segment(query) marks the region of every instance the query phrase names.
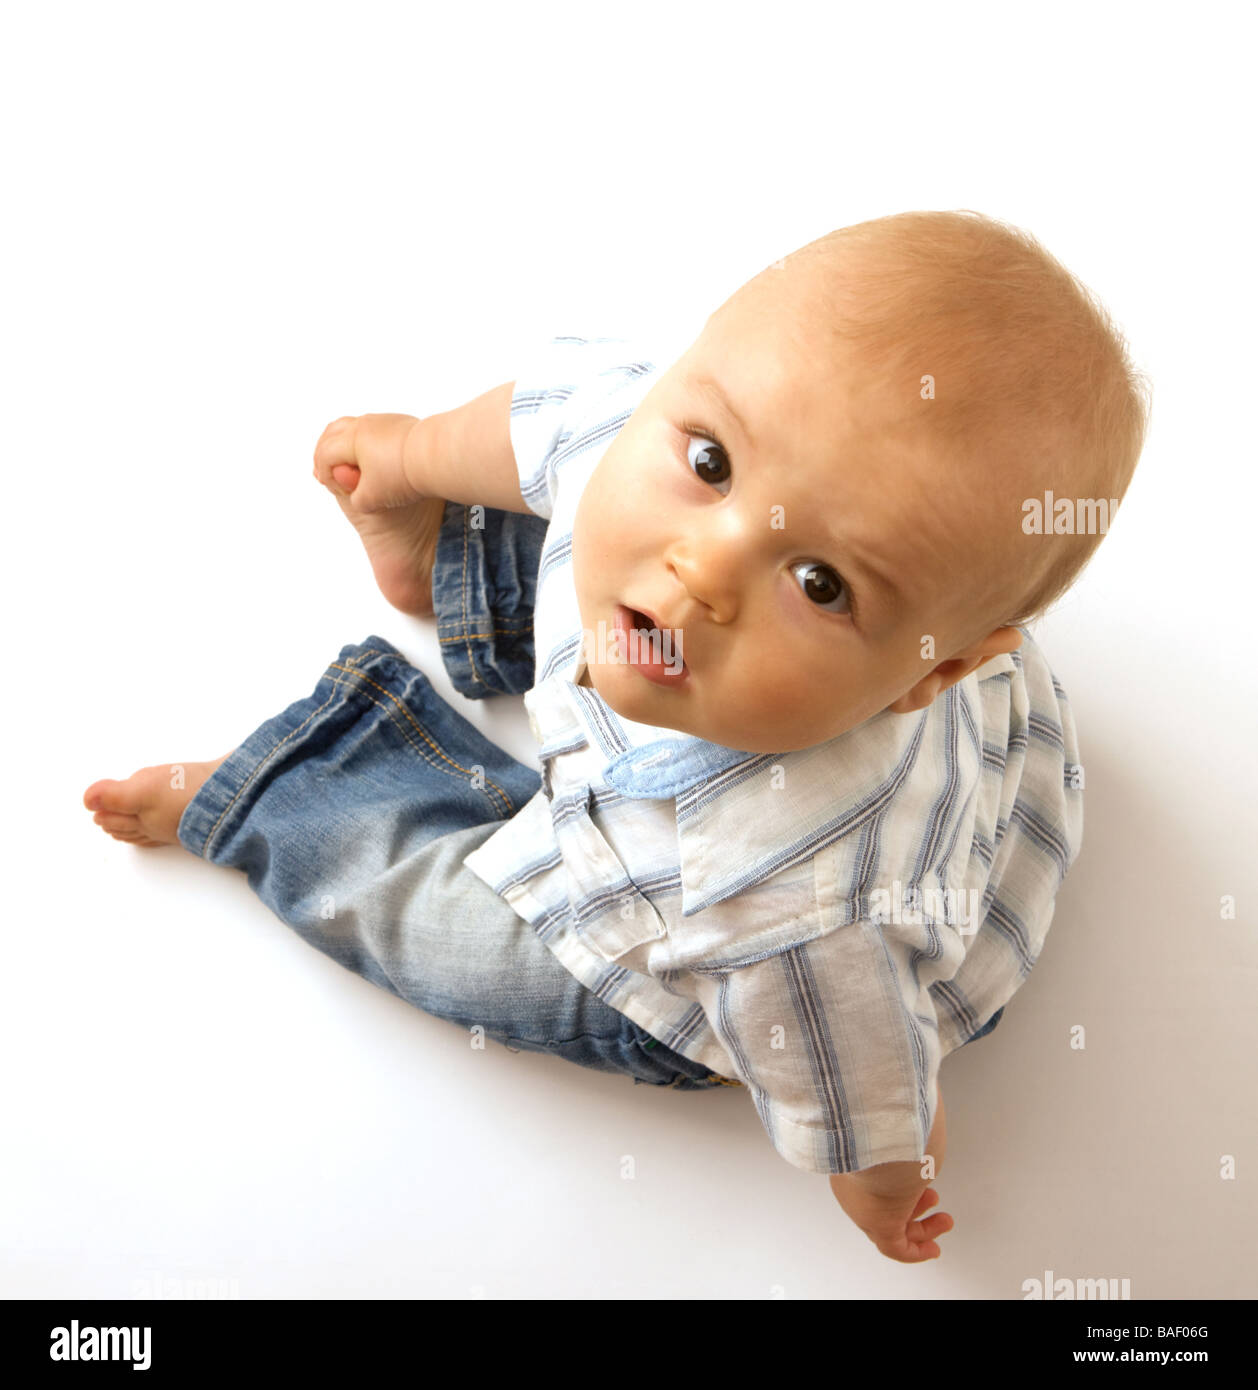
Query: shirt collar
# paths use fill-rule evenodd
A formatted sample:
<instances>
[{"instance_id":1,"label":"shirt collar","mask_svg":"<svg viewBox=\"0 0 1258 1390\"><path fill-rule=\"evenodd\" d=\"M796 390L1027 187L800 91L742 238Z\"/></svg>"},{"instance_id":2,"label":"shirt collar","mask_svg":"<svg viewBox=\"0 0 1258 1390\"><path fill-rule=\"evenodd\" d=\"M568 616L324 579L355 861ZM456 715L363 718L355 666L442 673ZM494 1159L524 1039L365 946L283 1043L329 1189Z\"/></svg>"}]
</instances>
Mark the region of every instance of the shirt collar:
<instances>
[{"instance_id":1,"label":"shirt collar","mask_svg":"<svg viewBox=\"0 0 1258 1390\"><path fill-rule=\"evenodd\" d=\"M883 711L826 744L777 756L729 749L683 733L621 720L592 689L573 684L581 665L570 664L524 694L531 727L541 746L546 786L551 756L589 745L603 753L603 776L615 789L631 797L675 798L683 914L687 917L752 888L779 871L832 846L834 851L818 859L832 891L867 874L871 842L893 867L889 872L921 886L950 885L966 860L943 850L959 811L974 807L974 792L982 766L979 741L982 719L974 673L941 695L926 709L910 716ZM924 868L919 862L920 826L940 823L939 851ZM715 782L723 794L709 796L703 782ZM941 769L947 769L947 796L941 798ZM775 794L783 784L792 788L789 796ZM993 661L991 675L1005 664Z\"/></svg>"},{"instance_id":2,"label":"shirt collar","mask_svg":"<svg viewBox=\"0 0 1258 1390\"><path fill-rule=\"evenodd\" d=\"M731 767L760 755L719 745L692 735L641 724L615 714L593 688L578 685L588 662L579 648L572 659L552 677L603 747L608 759L603 776L616 791L633 798L672 798Z\"/></svg>"},{"instance_id":3,"label":"shirt collar","mask_svg":"<svg viewBox=\"0 0 1258 1390\"><path fill-rule=\"evenodd\" d=\"M740 763L762 755L727 748L690 735L677 734L635 747L613 757L606 767L605 776L610 786L630 797L670 798Z\"/></svg>"}]
</instances>

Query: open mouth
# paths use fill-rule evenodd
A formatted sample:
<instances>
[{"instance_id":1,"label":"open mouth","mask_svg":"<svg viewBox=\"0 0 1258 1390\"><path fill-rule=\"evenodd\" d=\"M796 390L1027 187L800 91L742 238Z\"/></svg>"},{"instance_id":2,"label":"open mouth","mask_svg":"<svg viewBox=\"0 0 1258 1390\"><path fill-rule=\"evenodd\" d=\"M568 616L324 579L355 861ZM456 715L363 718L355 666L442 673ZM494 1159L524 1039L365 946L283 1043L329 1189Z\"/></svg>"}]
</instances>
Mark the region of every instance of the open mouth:
<instances>
[{"instance_id":1,"label":"open mouth","mask_svg":"<svg viewBox=\"0 0 1258 1390\"><path fill-rule=\"evenodd\" d=\"M651 613L622 605L616 605L615 623L622 636L627 663L649 680L658 684L675 686L685 681L688 675L681 649L680 634L660 627Z\"/></svg>"}]
</instances>

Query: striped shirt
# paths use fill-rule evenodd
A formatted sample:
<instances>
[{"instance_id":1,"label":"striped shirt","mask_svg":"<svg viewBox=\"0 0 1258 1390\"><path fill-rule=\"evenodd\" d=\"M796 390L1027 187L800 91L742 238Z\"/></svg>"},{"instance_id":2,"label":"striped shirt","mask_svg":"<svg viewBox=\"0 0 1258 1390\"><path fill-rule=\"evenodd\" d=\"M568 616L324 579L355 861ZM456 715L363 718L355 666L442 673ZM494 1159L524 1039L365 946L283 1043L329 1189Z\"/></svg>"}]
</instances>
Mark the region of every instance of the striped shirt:
<instances>
[{"instance_id":1,"label":"striped shirt","mask_svg":"<svg viewBox=\"0 0 1258 1390\"><path fill-rule=\"evenodd\" d=\"M671 364L622 339L559 337L540 347L515 382L509 425L525 503L549 523L540 560L535 606L536 683L523 697L540 755L543 786L530 802L462 862L523 916L566 968L604 1001L676 1051L745 1086L774 1148L793 1166L822 1174L923 1157L934 1118L940 1060L971 1038L1016 991L1040 955L1060 882L1078 852L1082 834L1081 772L1068 700L1029 633L1015 653L996 656L913 715L882 713L825 744L782 754L750 754L622 718L580 680L586 662L571 564L572 521L582 490L605 451L658 376Z\"/></svg>"}]
</instances>

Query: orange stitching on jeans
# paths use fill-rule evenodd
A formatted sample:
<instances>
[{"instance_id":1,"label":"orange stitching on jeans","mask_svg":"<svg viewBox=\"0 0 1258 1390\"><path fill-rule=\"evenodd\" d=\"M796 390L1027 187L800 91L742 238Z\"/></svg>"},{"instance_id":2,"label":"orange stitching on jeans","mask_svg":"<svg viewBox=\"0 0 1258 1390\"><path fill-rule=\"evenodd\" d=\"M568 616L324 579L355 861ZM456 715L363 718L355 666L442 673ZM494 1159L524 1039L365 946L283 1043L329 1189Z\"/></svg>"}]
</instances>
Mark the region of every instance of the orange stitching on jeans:
<instances>
[{"instance_id":1,"label":"orange stitching on jeans","mask_svg":"<svg viewBox=\"0 0 1258 1390\"><path fill-rule=\"evenodd\" d=\"M201 857L207 857L210 845L224 818L265 765L286 742L298 733L336 698L335 689L324 704L310 714L301 724L282 739L263 757L222 811L206 837Z\"/></svg>"},{"instance_id":2,"label":"orange stitching on jeans","mask_svg":"<svg viewBox=\"0 0 1258 1390\"><path fill-rule=\"evenodd\" d=\"M517 620L522 624L518 632L496 628L489 632L467 633L468 557L468 509L464 507L463 558L461 596L462 607L461 632L452 637L438 638L440 644L462 642L466 648L466 656L472 679L475 683L491 688L490 683L479 676L475 655L471 646L473 640L496 636L518 636L532 627L533 618ZM496 621L513 621L509 619L496 619ZM439 632L443 623L438 623Z\"/></svg>"},{"instance_id":3,"label":"orange stitching on jeans","mask_svg":"<svg viewBox=\"0 0 1258 1390\"><path fill-rule=\"evenodd\" d=\"M371 694L350 682L342 682L337 679L333 678L333 683L338 686L343 685L357 690L357 692L373 704L390 714L394 712L381 701L377 700ZM399 731L410 745L415 749L417 753L425 762L429 761L424 751L414 740L406 729L399 726ZM495 784L486 784L493 785L495 790L504 798L509 811L513 812L514 808L509 797L499 788ZM359 676L361 677L361 673L356 672Z\"/></svg>"},{"instance_id":4,"label":"orange stitching on jeans","mask_svg":"<svg viewBox=\"0 0 1258 1390\"><path fill-rule=\"evenodd\" d=\"M459 772L470 774L470 769L464 768L447 755L429 736L402 702L391 692L371 679L362 672L335 663L330 663L330 669L342 670L369 684L393 701L401 712L411 723L419 734L437 754ZM514 808L511 799L505 791L486 778L486 785L491 787L502 796L508 808Z\"/></svg>"},{"instance_id":5,"label":"orange stitching on jeans","mask_svg":"<svg viewBox=\"0 0 1258 1390\"><path fill-rule=\"evenodd\" d=\"M389 708L359 687L354 687L351 682L342 682L332 677L334 688L333 694L319 708L314 711L296 728L292 730L261 758L249 776L236 792L224 808L206 836L201 857L208 857L208 853L213 840L217 833L224 818L248 788L252 782L279 750L331 704L338 694L335 687L346 686L354 688L372 703L388 712ZM495 784L489 783L487 778L487 785L492 785L495 791L502 796L508 808L513 809L511 800L504 791ZM423 753L415 744L405 729L400 729L403 735L422 757ZM361 681L369 679L361 672L352 671L349 673L358 676ZM347 668L331 663L337 669L344 670ZM409 714L403 706L403 712Z\"/></svg>"},{"instance_id":6,"label":"orange stitching on jeans","mask_svg":"<svg viewBox=\"0 0 1258 1390\"><path fill-rule=\"evenodd\" d=\"M463 542L463 562L461 596L463 629L467 629L468 559L468 547L469 511L465 505L464 509ZM476 667L476 660L471 644L472 638L481 634L466 634L465 641L467 660L474 682L489 687L488 682L481 678Z\"/></svg>"},{"instance_id":7,"label":"orange stitching on jeans","mask_svg":"<svg viewBox=\"0 0 1258 1390\"><path fill-rule=\"evenodd\" d=\"M513 631L501 629L495 629L488 632L481 632L471 633L461 632L453 636L439 637L438 641L442 644L450 644L477 638L487 638L500 635L505 636L520 636L523 629Z\"/></svg>"}]
</instances>

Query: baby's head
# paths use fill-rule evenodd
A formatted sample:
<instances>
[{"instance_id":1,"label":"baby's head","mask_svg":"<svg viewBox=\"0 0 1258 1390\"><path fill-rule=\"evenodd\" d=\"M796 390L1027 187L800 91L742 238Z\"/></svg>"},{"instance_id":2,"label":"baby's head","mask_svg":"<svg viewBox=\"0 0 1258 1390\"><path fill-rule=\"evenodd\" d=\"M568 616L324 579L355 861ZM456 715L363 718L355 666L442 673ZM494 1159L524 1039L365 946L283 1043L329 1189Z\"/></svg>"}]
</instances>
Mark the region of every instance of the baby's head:
<instances>
[{"instance_id":1,"label":"baby's head","mask_svg":"<svg viewBox=\"0 0 1258 1390\"><path fill-rule=\"evenodd\" d=\"M573 566L591 684L619 715L752 752L787 752L823 743L885 709L910 714L990 658L1020 645L1019 625L1039 615L1071 584L1101 539L1101 530L1057 534L1051 510L1041 534L1028 530L1048 491L1057 499L1121 500L1141 451L1148 417L1147 391L1109 318L1077 281L1030 237L974 213L905 213L833 232L761 272L710 315L700 336L651 388L602 458L581 497L573 527ZM611 639L620 606L647 614L672 642L680 674L649 680Z\"/></svg>"}]
</instances>

